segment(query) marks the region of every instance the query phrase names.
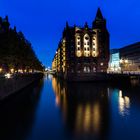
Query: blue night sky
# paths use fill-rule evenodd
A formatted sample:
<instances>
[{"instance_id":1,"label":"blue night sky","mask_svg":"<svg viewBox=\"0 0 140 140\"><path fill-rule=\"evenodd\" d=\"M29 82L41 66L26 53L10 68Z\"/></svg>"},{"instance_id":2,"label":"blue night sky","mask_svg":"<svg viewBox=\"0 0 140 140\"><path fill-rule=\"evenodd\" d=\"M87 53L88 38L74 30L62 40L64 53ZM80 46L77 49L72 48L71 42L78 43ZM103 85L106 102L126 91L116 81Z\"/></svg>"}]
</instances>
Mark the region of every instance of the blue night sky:
<instances>
[{"instance_id":1,"label":"blue night sky","mask_svg":"<svg viewBox=\"0 0 140 140\"><path fill-rule=\"evenodd\" d=\"M90 26L95 17L98 6L101 8L103 15L107 20L107 26L110 33L110 48L117 48L122 47L126 45L140 41L140 1L138 0L79 0L0 0L0 16L5 17L7 14L12 28L15 24L18 31L22 31L27 39L31 42L34 49L38 57L43 64L47 66L51 66L51 62L54 55L59 41L62 35L62 32L65 25L66 21L68 21L70 25L75 25L73 24L83 26L86 20Z\"/></svg>"}]
</instances>

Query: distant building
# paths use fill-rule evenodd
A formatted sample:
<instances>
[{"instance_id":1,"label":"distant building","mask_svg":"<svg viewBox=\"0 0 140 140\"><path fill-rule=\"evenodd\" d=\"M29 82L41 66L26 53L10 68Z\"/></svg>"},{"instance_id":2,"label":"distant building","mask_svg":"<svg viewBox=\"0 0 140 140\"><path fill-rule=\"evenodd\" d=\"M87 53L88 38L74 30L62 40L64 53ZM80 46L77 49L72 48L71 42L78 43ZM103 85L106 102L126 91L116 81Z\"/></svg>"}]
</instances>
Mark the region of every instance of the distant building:
<instances>
[{"instance_id":1,"label":"distant building","mask_svg":"<svg viewBox=\"0 0 140 140\"><path fill-rule=\"evenodd\" d=\"M119 49L120 53L120 59L121 57L120 61L121 67L123 71L140 71L140 42L139 42L132 44Z\"/></svg>"},{"instance_id":2,"label":"distant building","mask_svg":"<svg viewBox=\"0 0 140 140\"><path fill-rule=\"evenodd\" d=\"M85 23L85 26L81 28L82 27L76 27L78 26L70 27L66 22L66 26L63 32L63 35L61 40L59 44L55 55L52 64L52 69L55 70L58 75L63 75L64 77L71 76L82 76L80 75L92 76L93 73L100 72L107 72L108 65L109 59L109 35L108 31L106 27L106 21L104 17L103 17L100 9L98 9L96 16L94 22L93 20L92 28L89 28L87 23Z\"/></svg>"},{"instance_id":3,"label":"distant building","mask_svg":"<svg viewBox=\"0 0 140 140\"><path fill-rule=\"evenodd\" d=\"M120 62L120 53L119 49L113 49L110 51L110 55L109 66L108 70L111 71L116 72L120 72L121 71Z\"/></svg>"},{"instance_id":4,"label":"distant building","mask_svg":"<svg viewBox=\"0 0 140 140\"><path fill-rule=\"evenodd\" d=\"M121 48L119 49L112 49L110 52L110 58L108 71L115 72L123 72L128 71L126 72L140 71L140 42L138 42Z\"/></svg>"}]
</instances>

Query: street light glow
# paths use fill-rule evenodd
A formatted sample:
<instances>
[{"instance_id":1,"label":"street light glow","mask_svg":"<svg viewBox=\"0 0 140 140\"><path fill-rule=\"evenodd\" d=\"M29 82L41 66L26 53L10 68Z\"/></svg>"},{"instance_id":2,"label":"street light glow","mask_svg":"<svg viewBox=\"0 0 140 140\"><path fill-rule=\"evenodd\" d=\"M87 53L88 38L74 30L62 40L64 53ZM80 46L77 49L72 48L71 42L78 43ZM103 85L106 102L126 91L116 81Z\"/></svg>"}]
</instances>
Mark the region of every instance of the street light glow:
<instances>
[{"instance_id":1,"label":"street light glow","mask_svg":"<svg viewBox=\"0 0 140 140\"><path fill-rule=\"evenodd\" d=\"M10 79L11 78L11 74L10 73L6 73L5 76L5 78Z\"/></svg>"},{"instance_id":2,"label":"street light glow","mask_svg":"<svg viewBox=\"0 0 140 140\"><path fill-rule=\"evenodd\" d=\"M0 68L0 74L2 72L2 68Z\"/></svg>"}]
</instances>

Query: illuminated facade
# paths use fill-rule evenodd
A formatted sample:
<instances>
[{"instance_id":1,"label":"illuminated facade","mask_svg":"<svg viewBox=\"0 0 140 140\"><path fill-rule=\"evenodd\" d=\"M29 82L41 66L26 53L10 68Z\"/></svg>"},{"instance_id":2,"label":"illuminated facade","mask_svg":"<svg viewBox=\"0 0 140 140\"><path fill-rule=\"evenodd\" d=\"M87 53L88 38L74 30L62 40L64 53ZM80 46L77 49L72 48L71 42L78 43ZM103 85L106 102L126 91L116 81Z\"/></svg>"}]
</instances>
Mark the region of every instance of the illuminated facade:
<instances>
[{"instance_id":1,"label":"illuminated facade","mask_svg":"<svg viewBox=\"0 0 140 140\"><path fill-rule=\"evenodd\" d=\"M125 72L138 72L139 74L140 70L140 42L138 42L121 48L119 49L112 49L110 52L110 58L108 71L111 72L118 72L116 73Z\"/></svg>"},{"instance_id":2,"label":"illuminated facade","mask_svg":"<svg viewBox=\"0 0 140 140\"><path fill-rule=\"evenodd\" d=\"M121 72L120 61L120 54L119 49L112 49L110 52L110 58L108 71L115 72Z\"/></svg>"},{"instance_id":3,"label":"illuminated facade","mask_svg":"<svg viewBox=\"0 0 140 140\"><path fill-rule=\"evenodd\" d=\"M120 53L120 61L121 67L123 71L140 71L140 42L139 42L132 44L119 49Z\"/></svg>"},{"instance_id":4,"label":"illuminated facade","mask_svg":"<svg viewBox=\"0 0 140 140\"><path fill-rule=\"evenodd\" d=\"M93 73L106 72L108 67L109 55L109 35L108 31L106 27L106 21L102 15L102 14L99 8L96 15L94 22L93 20L92 28L89 28L87 22L83 28L75 26L71 28L66 22L66 26L63 32L63 34L62 38L60 42L52 63L52 68L58 75L62 75L65 77L70 76L71 78L72 74L74 76L82 75L91 76Z\"/></svg>"}]
</instances>

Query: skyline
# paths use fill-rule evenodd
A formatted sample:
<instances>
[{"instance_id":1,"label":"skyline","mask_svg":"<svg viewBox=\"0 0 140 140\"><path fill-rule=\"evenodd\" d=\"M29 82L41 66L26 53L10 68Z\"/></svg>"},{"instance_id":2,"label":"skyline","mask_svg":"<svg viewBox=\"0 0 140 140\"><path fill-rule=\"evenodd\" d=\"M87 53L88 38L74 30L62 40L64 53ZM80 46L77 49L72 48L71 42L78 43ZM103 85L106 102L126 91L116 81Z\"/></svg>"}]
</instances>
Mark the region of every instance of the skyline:
<instances>
[{"instance_id":1,"label":"skyline","mask_svg":"<svg viewBox=\"0 0 140 140\"><path fill-rule=\"evenodd\" d=\"M31 0L28 2L27 0L18 2L20 1L15 0L11 2L4 1L2 0L0 7L0 16L4 18L7 14L12 27L16 26L18 31L22 31L27 39L31 42L34 50L41 62L46 66L50 66L58 44L60 39L61 39L63 30L67 20L72 27L75 23L78 26L84 26L86 21L90 27L94 19L99 6L104 17L107 21L107 27L110 34L110 48L119 48L140 41L139 33L140 31L139 25L140 21L138 18L140 15L139 7L140 3L138 0L133 0L133 2L129 2L125 0L124 1L118 0L117 3L108 0L105 2L98 0L93 1L91 0L85 1L89 4L87 4L88 8L86 8L86 4L82 1L78 0L76 1L72 0L67 2L63 0L57 1L54 0L49 2L45 2L45 0L40 0L42 1L37 0L35 1Z\"/></svg>"}]
</instances>

